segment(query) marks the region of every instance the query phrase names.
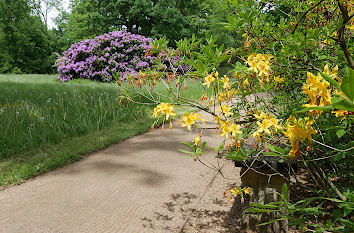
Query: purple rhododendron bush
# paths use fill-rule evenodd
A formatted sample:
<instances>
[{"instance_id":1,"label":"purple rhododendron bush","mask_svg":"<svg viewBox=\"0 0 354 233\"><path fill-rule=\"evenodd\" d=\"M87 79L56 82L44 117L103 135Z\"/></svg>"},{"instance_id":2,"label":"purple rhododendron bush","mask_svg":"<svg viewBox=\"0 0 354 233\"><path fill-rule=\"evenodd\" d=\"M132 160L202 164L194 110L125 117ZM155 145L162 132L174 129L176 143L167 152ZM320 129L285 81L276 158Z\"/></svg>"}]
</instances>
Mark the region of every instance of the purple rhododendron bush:
<instances>
[{"instance_id":1,"label":"purple rhododendron bush","mask_svg":"<svg viewBox=\"0 0 354 233\"><path fill-rule=\"evenodd\" d=\"M145 53L151 48L152 39L139 35L132 34L125 31L114 31L103 35L95 37L94 39L88 39L72 44L70 48L62 54L64 55L58 59L57 63L58 67L59 79L64 82L74 79L82 78L101 81L112 81L114 75L119 76L122 80L135 75L137 71L150 68L156 58Z\"/></svg>"}]
</instances>

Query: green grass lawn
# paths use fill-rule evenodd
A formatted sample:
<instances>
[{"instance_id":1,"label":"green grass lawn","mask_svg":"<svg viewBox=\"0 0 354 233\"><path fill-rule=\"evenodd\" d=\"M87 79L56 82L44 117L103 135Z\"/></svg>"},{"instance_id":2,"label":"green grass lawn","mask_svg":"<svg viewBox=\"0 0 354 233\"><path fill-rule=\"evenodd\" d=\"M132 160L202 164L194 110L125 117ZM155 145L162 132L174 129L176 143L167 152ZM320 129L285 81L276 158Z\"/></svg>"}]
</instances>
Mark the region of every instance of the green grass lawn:
<instances>
[{"instance_id":1,"label":"green grass lawn","mask_svg":"<svg viewBox=\"0 0 354 233\"><path fill-rule=\"evenodd\" d=\"M62 83L58 81L55 75L0 75L0 186L21 182L26 179L77 160L84 154L103 148L110 144L130 137L137 134L148 131L153 121L150 117L153 106L145 105L139 105L129 102L122 106L120 102L121 90L115 83L101 83L84 80L74 80L67 83ZM193 85L188 97L196 98L202 94L202 88Z\"/></svg>"}]
</instances>

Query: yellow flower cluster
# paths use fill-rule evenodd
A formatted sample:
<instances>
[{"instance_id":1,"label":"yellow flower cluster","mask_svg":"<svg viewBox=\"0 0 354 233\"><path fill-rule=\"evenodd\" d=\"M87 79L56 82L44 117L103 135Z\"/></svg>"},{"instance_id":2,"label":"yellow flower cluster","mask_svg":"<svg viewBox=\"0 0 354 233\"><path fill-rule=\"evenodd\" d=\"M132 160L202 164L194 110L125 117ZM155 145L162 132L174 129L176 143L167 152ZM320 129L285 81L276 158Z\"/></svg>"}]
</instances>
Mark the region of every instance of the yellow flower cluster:
<instances>
[{"instance_id":1,"label":"yellow flower cluster","mask_svg":"<svg viewBox=\"0 0 354 233\"><path fill-rule=\"evenodd\" d=\"M282 133L287 137L291 144L291 150L289 154L290 155L296 158L298 158L300 154L300 145L301 141L303 141L307 138L308 140L309 146L312 140L312 134L316 134L317 130L313 129L312 124L316 121L312 120L311 121L308 117L304 118L301 118L297 119L293 116L292 116L287 120L286 125L286 129L287 130Z\"/></svg>"},{"instance_id":2,"label":"yellow flower cluster","mask_svg":"<svg viewBox=\"0 0 354 233\"><path fill-rule=\"evenodd\" d=\"M315 107L331 105L332 103L331 99L332 89L330 83L323 79L320 73L316 77L311 73L307 72L307 80L303 87L303 91L309 96L310 102L311 103L303 105L305 107ZM335 80L340 84L342 83L342 79L338 77L338 66L335 66L330 72L329 66L325 65L323 73L328 75ZM350 113L345 110L337 110L331 112L337 117L343 117L343 120ZM345 95L341 90L334 88L333 94L341 95ZM309 112L318 113L322 113L322 111L313 110Z\"/></svg>"},{"instance_id":3,"label":"yellow flower cluster","mask_svg":"<svg viewBox=\"0 0 354 233\"><path fill-rule=\"evenodd\" d=\"M231 83L228 81L230 81L228 77L227 77L225 74L223 78L221 78L221 82L223 83L223 88L226 89L230 89L231 87Z\"/></svg>"},{"instance_id":4,"label":"yellow flower cluster","mask_svg":"<svg viewBox=\"0 0 354 233\"><path fill-rule=\"evenodd\" d=\"M341 80L338 76L338 68L339 70L338 66L336 66L331 70L333 71L330 71L329 66L326 64L324 67L323 73L328 75L334 79L336 79L337 80L339 84L341 84Z\"/></svg>"},{"instance_id":5,"label":"yellow flower cluster","mask_svg":"<svg viewBox=\"0 0 354 233\"><path fill-rule=\"evenodd\" d=\"M225 191L224 194L226 198L227 196L229 201L234 198L236 198L239 194L241 198L241 202L244 203L244 195L252 195L253 197L254 193L253 195L252 191L250 187L245 187L241 189L240 189L236 187L235 187L230 190L229 189L230 196L229 198L227 194Z\"/></svg>"},{"instance_id":6,"label":"yellow flower cluster","mask_svg":"<svg viewBox=\"0 0 354 233\"><path fill-rule=\"evenodd\" d=\"M154 109L153 115L151 115L155 118L159 118L162 114L166 115L166 120L168 120L170 116L176 115L175 111L174 113L174 107L176 106L169 104L171 103L164 103L162 102L161 104L157 105Z\"/></svg>"},{"instance_id":7,"label":"yellow flower cluster","mask_svg":"<svg viewBox=\"0 0 354 233\"><path fill-rule=\"evenodd\" d=\"M342 120L343 120L345 119L348 114L349 116L349 111L345 110L335 110L337 111L332 111L333 115L334 113L336 117L343 117Z\"/></svg>"},{"instance_id":8,"label":"yellow flower cluster","mask_svg":"<svg viewBox=\"0 0 354 233\"><path fill-rule=\"evenodd\" d=\"M271 115L263 112L260 113L262 114L254 114L255 118L259 120L259 121L256 122L258 126L258 128L252 135L253 137L257 137L259 138L263 135L263 131L264 132L269 135L272 135L272 131L282 129L282 126L277 124L279 121ZM273 127L273 129L270 128Z\"/></svg>"},{"instance_id":9,"label":"yellow flower cluster","mask_svg":"<svg viewBox=\"0 0 354 233\"><path fill-rule=\"evenodd\" d=\"M196 136L194 139L194 145L198 146L199 144L200 146L201 140L201 136L199 136L198 132Z\"/></svg>"},{"instance_id":10,"label":"yellow flower cluster","mask_svg":"<svg viewBox=\"0 0 354 233\"><path fill-rule=\"evenodd\" d=\"M205 77L204 80L205 82L201 85L207 85L207 88L209 88L211 84L212 83L216 80L218 80L218 72L216 71L217 72L213 72Z\"/></svg>"},{"instance_id":11,"label":"yellow flower cluster","mask_svg":"<svg viewBox=\"0 0 354 233\"><path fill-rule=\"evenodd\" d=\"M199 120L205 124L201 114L197 114L197 113L192 112L190 113L185 113L182 118L182 127L187 127L188 130L191 130L191 127L195 124L197 120Z\"/></svg>"},{"instance_id":12,"label":"yellow flower cluster","mask_svg":"<svg viewBox=\"0 0 354 233\"><path fill-rule=\"evenodd\" d=\"M274 85L276 89L278 86L278 84L280 84L284 82L285 80L285 78L284 77L280 77L279 75L275 77L274 78L274 82L275 84Z\"/></svg>"},{"instance_id":13,"label":"yellow flower cluster","mask_svg":"<svg viewBox=\"0 0 354 233\"><path fill-rule=\"evenodd\" d=\"M227 105L221 104L218 108L221 113L224 114L225 118L226 117L233 115L233 113L231 111L231 107Z\"/></svg>"},{"instance_id":14,"label":"yellow flower cluster","mask_svg":"<svg viewBox=\"0 0 354 233\"><path fill-rule=\"evenodd\" d=\"M229 120L225 121L221 121L220 119L220 128L221 132L220 135L221 137L225 136L227 139L229 134L233 135L232 136L232 137L236 137L237 134L242 134L242 131L240 131L240 125L238 125L233 122L229 122Z\"/></svg>"},{"instance_id":15,"label":"yellow flower cluster","mask_svg":"<svg viewBox=\"0 0 354 233\"><path fill-rule=\"evenodd\" d=\"M307 72L307 78L306 82L303 87L303 91L309 96L310 103L302 106L306 107L314 107L331 105L331 90L330 83L323 79L323 78L320 73L316 76L309 72Z\"/></svg>"},{"instance_id":16,"label":"yellow flower cluster","mask_svg":"<svg viewBox=\"0 0 354 233\"><path fill-rule=\"evenodd\" d=\"M270 55L262 54L258 54L252 53L252 54L248 56L247 60L245 63L251 67L247 69L258 74L259 77L263 76L267 77L267 82L269 82L269 76L271 71L270 64L270 59L274 56Z\"/></svg>"}]
</instances>

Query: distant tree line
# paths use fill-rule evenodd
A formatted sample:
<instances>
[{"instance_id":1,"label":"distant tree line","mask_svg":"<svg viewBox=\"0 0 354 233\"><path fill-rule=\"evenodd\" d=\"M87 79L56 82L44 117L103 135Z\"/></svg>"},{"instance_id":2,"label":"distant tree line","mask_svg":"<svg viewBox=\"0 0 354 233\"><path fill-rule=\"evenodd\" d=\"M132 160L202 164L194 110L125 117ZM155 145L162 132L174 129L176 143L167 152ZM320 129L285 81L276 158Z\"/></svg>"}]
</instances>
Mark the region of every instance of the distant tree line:
<instances>
[{"instance_id":1,"label":"distant tree line","mask_svg":"<svg viewBox=\"0 0 354 233\"><path fill-rule=\"evenodd\" d=\"M219 28L218 22L225 20L226 14L222 14L221 0L70 0L70 7L69 11L62 9L62 0L0 0L0 73L51 73L56 72L54 64L57 57L56 53L60 53L69 48L72 43L116 30L123 30L153 38L160 38L165 36L173 47L175 41L185 37L189 37L193 34L200 35L208 31L218 33ZM56 28L48 29L49 12L55 8L60 12L55 20ZM222 37L224 42L230 41L230 34Z\"/></svg>"}]
</instances>

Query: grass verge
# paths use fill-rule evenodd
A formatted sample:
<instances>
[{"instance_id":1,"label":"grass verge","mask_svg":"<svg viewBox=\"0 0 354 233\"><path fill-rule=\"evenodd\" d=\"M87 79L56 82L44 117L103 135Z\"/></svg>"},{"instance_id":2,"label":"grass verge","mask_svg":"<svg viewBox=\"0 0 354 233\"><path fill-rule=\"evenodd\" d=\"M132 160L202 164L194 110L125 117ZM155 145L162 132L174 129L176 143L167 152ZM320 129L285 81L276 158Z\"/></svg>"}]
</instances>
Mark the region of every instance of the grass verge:
<instances>
[{"instance_id":1,"label":"grass verge","mask_svg":"<svg viewBox=\"0 0 354 233\"><path fill-rule=\"evenodd\" d=\"M67 83L58 82L55 75L0 75L0 182L0 186L5 187L10 184L20 183L27 179L56 168L73 162L81 158L85 154L104 148L110 144L120 141L149 130L153 121L150 117L153 105L142 105L126 102L122 106L120 100L121 92L117 84L92 82L87 80L74 80ZM190 92L185 92L185 96L191 93L193 98L201 95L202 89L192 85ZM186 108L182 110L191 110Z\"/></svg>"}]
</instances>

